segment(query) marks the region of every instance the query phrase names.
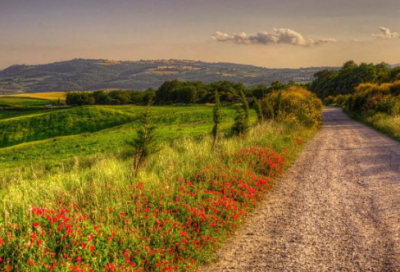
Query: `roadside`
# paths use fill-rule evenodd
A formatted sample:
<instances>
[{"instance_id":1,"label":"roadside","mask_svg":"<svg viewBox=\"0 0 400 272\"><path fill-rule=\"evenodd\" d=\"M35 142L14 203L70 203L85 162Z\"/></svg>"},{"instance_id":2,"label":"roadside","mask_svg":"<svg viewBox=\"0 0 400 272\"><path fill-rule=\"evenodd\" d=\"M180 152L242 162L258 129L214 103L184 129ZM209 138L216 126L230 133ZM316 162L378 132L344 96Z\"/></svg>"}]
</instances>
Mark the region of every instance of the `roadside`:
<instances>
[{"instance_id":1,"label":"roadside","mask_svg":"<svg viewBox=\"0 0 400 272\"><path fill-rule=\"evenodd\" d=\"M341 109L328 107L324 113L324 125L314 140L310 141L299 158L270 193L268 197L248 219L244 225L226 244L220 251L215 263L201 268L200 271L400 271L400 144L393 140L367 127L352 120L343 113Z\"/></svg>"}]
</instances>

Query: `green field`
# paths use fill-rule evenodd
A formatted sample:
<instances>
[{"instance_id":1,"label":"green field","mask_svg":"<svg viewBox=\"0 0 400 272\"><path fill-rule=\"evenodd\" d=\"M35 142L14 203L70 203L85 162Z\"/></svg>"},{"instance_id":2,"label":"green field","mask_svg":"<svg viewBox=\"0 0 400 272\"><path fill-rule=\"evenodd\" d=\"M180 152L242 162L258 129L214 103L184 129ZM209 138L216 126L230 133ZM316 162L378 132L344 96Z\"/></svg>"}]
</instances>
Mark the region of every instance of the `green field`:
<instances>
[{"instance_id":1,"label":"green field","mask_svg":"<svg viewBox=\"0 0 400 272\"><path fill-rule=\"evenodd\" d=\"M41 109L23 110L2 110L0 107L0 121L4 119L12 118L21 116L26 115L36 114L42 112L46 111L45 109Z\"/></svg>"},{"instance_id":2,"label":"green field","mask_svg":"<svg viewBox=\"0 0 400 272\"><path fill-rule=\"evenodd\" d=\"M140 113L144 112L145 107L135 106L86 106L58 110L31 112L10 112L9 114L20 114L20 116L0 119L0 147L0 173L8 173L20 168L27 168L31 162L44 171L58 168L60 163L69 161L76 156L86 156L96 154L123 152L127 147L126 141L131 140L136 134L139 124L138 120ZM158 127L158 133L161 141L166 142L179 138L186 138L201 137L211 133L213 125L212 118L212 107L204 106L154 106L152 109L153 121ZM223 121L221 125L222 131L228 131L233 123L235 112L234 107L223 107L222 112ZM253 109L250 113L251 122L255 122L257 118Z\"/></svg>"},{"instance_id":3,"label":"green field","mask_svg":"<svg viewBox=\"0 0 400 272\"><path fill-rule=\"evenodd\" d=\"M10 106L31 107L37 107L44 106L48 104L56 105L56 101L54 100L43 99L26 97L8 96L6 96L0 95L0 106Z\"/></svg>"}]
</instances>

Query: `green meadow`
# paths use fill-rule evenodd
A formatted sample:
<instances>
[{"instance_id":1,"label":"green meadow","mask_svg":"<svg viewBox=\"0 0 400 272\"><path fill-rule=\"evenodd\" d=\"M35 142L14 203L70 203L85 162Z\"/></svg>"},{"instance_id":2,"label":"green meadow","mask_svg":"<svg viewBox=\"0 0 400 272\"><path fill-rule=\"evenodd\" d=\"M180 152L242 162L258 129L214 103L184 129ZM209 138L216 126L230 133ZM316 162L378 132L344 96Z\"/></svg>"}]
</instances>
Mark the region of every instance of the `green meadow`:
<instances>
[{"instance_id":1,"label":"green meadow","mask_svg":"<svg viewBox=\"0 0 400 272\"><path fill-rule=\"evenodd\" d=\"M52 100L36 98L25 97L11 96L0 96L0 106L9 106L30 107L37 107L44 106L48 104L56 105L56 100Z\"/></svg>"},{"instance_id":2,"label":"green meadow","mask_svg":"<svg viewBox=\"0 0 400 272\"><path fill-rule=\"evenodd\" d=\"M85 106L57 110L35 111L26 112L0 111L5 113L0 120L0 159L0 178L8 175L19 169L29 168L31 162L37 169L37 173L54 173L63 165L68 165L76 156L85 157L96 154L118 154L122 156L128 156L130 152L126 142L136 137L136 132L140 125L139 116L147 108L140 106ZM212 112L213 107L205 106L152 106L152 121L157 127L157 134L161 143L168 143L181 138L200 138L211 133L213 125ZM229 131L234 121L235 113L235 107L223 107L221 111L223 120L221 127L221 131ZM255 112L251 109L250 116L250 122L255 123L257 118Z\"/></svg>"}]
</instances>

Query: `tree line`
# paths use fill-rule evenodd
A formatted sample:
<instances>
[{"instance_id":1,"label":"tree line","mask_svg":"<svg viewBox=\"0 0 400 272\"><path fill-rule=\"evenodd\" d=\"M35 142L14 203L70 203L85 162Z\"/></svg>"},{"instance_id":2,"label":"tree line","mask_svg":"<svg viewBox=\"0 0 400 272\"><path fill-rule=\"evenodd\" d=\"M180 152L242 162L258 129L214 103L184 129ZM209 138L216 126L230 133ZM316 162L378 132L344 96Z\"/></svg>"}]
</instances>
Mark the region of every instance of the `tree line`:
<instances>
[{"instance_id":1,"label":"tree line","mask_svg":"<svg viewBox=\"0 0 400 272\"><path fill-rule=\"evenodd\" d=\"M216 95L218 92L220 102L224 104L234 103L242 100L242 92L245 97L253 97L259 99L274 91L287 89L292 86L301 86L292 81L286 83L282 83L278 81L273 82L270 86L259 85L252 88L246 88L243 83L235 83L228 81L222 81L206 84L200 81L184 81L174 80L165 82L156 90L150 88L143 92L139 91L122 90L106 91L101 90L92 92L68 92L66 95L66 103L69 105L125 105L130 104L147 105L149 101L154 101L155 104L159 105L180 104L178 103L189 104L214 103L216 99ZM310 88L310 84L306 85L300 85L307 89Z\"/></svg>"},{"instance_id":2,"label":"tree line","mask_svg":"<svg viewBox=\"0 0 400 272\"><path fill-rule=\"evenodd\" d=\"M358 65L353 61L348 61L342 66L340 70L324 70L319 72L314 75L315 78L311 85L310 90L318 95L321 99L331 96L345 95L354 93L356 87L363 83L370 83L379 84L393 82L400 79L400 67L392 68L387 63L372 64L362 63Z\"/></svg>"}]
</instances>

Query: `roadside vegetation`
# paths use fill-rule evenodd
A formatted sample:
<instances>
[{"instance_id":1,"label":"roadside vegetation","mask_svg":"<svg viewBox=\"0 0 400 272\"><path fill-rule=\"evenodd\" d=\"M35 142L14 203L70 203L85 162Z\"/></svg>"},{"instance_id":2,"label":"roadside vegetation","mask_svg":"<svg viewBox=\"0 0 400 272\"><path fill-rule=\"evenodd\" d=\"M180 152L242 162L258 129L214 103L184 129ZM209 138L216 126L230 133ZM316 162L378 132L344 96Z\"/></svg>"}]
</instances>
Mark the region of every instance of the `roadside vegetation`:
<instances>
[{"instance_id":1,"label":"roadside vegetation","mask_svg":"<svg viewBox=\"0 0 400 272\"><path fill-rule=\"evenodd\" d=\"M311 87L323 100L325 105L337 106L342 107L347 114L351 117L381 131L400 141L400 67L392 68L383 63L378 65L368 64L362 64L358 65L351 61L344 64L340 71L324 71L316 74L316 78Z\"/></svg>"},{"instance_id":2,"label":"roadside vegetation","mask_svg":"<svg viewBox=\"0 0 400 272\"><path fill-rule=\"evenodd\" d=\"M261 108L262 116L249 106L244 93L240 94L237 109L220 105L218 99L214 107L201 106L191 107L139 107L135 106L105 107L79 107L53 112L62 115L72 110L80 111L73 120L72 127L85 127L78 117L91 109L108 112L97 118L87 118L88 127L105 119L136 118L123 125L92 133L54 138L0 149L0 159L8 163L24 149L26 157L18 162L27 163L23 168L13 169L8 176L0 177L2 205L0 216L0 269L10 271L189 271L212 259L216 249L240 224L245 216L255 208L285 169L292 163L303 146L316 132L321 122L322 102L313 94L296 86L287 90L272 91L255 106ZM80 144L80 149L91 148L88 142L93 140L98 141L96 147L110 152L98 151L86 156L67 147ZM39 171L41 162L26 159L35 151L49 158L48 165L50 169ZM134 159L143 152L147 153L135 169ZM66 154L55 154L58 146L65 144ZM1 121L17 121L22 116ZM67 153L76 155L66 161ZM156 137L157 144L151 140L149 136ZM150 153L144 149L153 146ZM34 132L37 126L31 126ZM58 118L59 123L66 123Z\"/></svg>"}]
</instances>

